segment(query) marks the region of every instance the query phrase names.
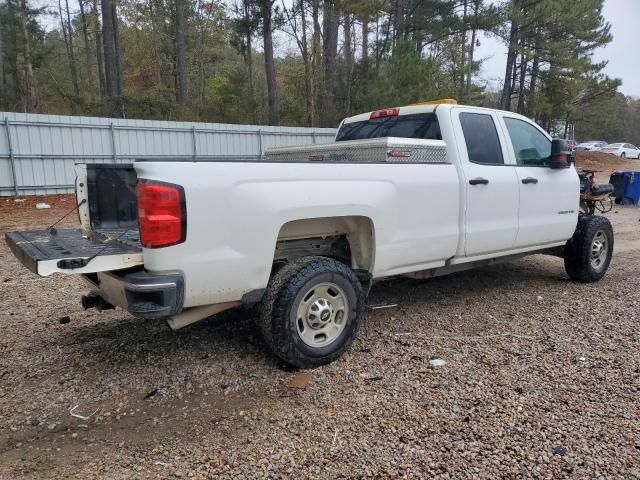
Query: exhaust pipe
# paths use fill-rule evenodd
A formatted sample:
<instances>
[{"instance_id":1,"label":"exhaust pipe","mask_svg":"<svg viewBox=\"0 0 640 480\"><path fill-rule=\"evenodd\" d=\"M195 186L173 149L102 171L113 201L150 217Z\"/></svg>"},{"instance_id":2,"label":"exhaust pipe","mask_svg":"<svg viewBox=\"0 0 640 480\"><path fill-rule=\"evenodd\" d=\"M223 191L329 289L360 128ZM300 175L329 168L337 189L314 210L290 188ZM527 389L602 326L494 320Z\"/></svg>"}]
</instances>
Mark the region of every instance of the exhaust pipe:
<instances>
[{"instance_id":1,"label":"exhaust pipe","mask_svg":"<svg viewBox=\"0 0 640 480\"><path fill-rule=\"evenodd\" d=\"M101 296L94 292L90 292L90 293L86 295L82 295L81 300L82 307L86 310L89 309L94 308L99 311L114 309L116 307L105 300Z\"/></svg>"}]
</instances>

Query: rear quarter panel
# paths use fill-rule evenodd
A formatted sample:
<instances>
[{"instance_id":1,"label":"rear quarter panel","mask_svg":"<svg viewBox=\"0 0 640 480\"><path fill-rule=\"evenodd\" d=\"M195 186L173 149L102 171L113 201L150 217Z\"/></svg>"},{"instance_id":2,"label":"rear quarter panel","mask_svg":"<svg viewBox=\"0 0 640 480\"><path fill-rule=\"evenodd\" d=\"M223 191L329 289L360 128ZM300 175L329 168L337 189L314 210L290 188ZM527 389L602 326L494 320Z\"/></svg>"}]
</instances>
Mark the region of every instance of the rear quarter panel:
<instances>
[{"instance_id":1,"label":"rear quarter panel","mask_svg":"<svg viewBox=\"0 0 640 480\"><path fill-rule=\"evenodd\" d=\"M161 272L180 271L185 277L185 307L238 300L249 291L266 287L270 275L275 247L280 229L287 222L303 219L342 216L363 216L372 220L375 250L373 272L374 277L383 277L442 265L446 259L454 255L458 244L459 184L455 167L450 164L333 164L242 162L136 162L135 167L139 178L164 181L182 185L185 191L187 214L187 234L185 243L170 247L144 250L145 267L150 271Z\"/></svg>"}]
</instances>

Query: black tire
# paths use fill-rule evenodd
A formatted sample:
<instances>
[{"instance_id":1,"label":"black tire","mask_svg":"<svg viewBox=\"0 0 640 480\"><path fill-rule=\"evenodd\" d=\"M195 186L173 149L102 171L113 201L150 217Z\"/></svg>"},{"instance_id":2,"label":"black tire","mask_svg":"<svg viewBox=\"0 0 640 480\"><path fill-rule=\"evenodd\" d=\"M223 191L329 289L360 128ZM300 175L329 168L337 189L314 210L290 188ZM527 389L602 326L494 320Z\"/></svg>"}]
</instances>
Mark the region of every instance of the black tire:
<instances>
[{"instance_id":1,"label":"black tire","mask_svg":"<svg viewBox=\"0 0 640 480\"><path fill-rule=\"evenodd\" d=\"M612 257L614 242L613 230L609 220L602 216L580 215L577 226L573 236L565 246L564 262L566 272L572 280L584 282L595 282L601 279L606 273ZM595 241L598 240L602 246L601 239L606 239L606 244L598 250L604 253L604 257L597 258Z\"/></svg>"},{"instance_id":2,"label":"black tire","mask_svg":"<svg viewBox=\"0 0 640 480\"><path fill-rule=\"evenodd\" d=\"M364 295L360 282L351 268L336 260L324 257L303 257L287 264L271 279L262 302L260 323L262 332L266 342L275 355L287 363L299 368L312 368L331 362L339 357L348 349L356 335L363 314L364 304ZM313 286L334 284L342 290L341 294L346 298L342 329L329 344L322 346L311 346L305 343L299 331L298 309Z\"/></svg>"}]
</instances>

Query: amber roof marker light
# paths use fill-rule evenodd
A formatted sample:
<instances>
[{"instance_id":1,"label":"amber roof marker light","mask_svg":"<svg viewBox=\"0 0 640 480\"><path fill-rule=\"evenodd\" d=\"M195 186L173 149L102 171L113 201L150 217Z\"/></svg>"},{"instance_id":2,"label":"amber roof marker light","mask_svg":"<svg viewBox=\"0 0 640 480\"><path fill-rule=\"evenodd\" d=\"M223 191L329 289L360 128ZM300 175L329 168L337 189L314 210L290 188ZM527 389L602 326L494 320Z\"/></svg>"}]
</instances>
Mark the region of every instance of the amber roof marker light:
<instances>
[{"instance_id":1,"label":"amber roof marker light","mask_svg":"<svg viewBox=\"0 0 640 480\"><path fill-rule=\"evenodd\" d=\"M429 105L450 104L458 104L457 100L449 98L444 98L446 99L438 99L421 102L411 104L410 106L424 106Z\"/></svg>"}]
</instances>

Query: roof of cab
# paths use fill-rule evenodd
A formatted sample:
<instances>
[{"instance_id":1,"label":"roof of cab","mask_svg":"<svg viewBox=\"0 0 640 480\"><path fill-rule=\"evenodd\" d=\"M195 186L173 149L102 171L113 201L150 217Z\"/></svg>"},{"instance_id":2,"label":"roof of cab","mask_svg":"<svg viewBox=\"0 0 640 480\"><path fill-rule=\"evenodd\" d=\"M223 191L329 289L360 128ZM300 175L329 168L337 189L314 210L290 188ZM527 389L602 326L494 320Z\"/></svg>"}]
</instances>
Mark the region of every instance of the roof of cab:
<instances>
[{"instance_id":1,"label":"roof of cab","mask_svg":"<svg viewBox=\"0 0 640 480\"><path fill-rule=\"evenodd\" d=\"M457 107L473 108L475 110L490 111L494 111L496 110L482 107L466 105L462 105L448 101L442 101L442 103L435 102L428 102L418 103L410 105L398 107L390 107L372 111L345 118L341 124L365 121L369 120L373 112L384 110L398 109L398 116L413 114L428 113L432 113L437 109L449 109Z\"/></svg>"}]
</instances>

